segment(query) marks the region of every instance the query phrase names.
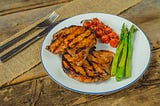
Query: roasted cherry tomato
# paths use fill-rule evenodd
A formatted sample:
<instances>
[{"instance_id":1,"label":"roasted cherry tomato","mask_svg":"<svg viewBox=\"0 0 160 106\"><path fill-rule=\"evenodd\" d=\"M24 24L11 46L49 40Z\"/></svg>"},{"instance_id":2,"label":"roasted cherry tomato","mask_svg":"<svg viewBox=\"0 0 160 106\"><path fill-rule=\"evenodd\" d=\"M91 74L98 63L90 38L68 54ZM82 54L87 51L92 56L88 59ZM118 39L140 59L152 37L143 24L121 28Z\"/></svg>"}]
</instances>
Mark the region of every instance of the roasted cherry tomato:
<instances>
[{"instance_id":1,"label":"roasted cherry tomato","mask_svg":"<svg viewBox=\"0 0 160 106\"><path fill-rule=\"evenodd\" d=\"M116 48L118 44L118 39L111 39L110 42L110 46L114 48Z\"/></svg>"},{"instance_id":2,"label":"roasted cherry tomato","mask_svg":"<svg viewBox=\"0 0 160 106\"><path fill-rule=\"evenodd\" d=\"M101 29L97 29L95 32L97 37L101 37L103 35L103 31Z\"/></svg>"},{"instance_id":3,"label":"roasted cherry tomato","mask_svg":"<svg viewBox=\"0 0 160 106\"><path fill-rule=\"evenodd\" d=\"M112 28L108 27L105 27L104 30L105 34L108 34L112 32Z\"/></svg>"},{"instance_id":4,"label":"roasted cherry tomato","mask_svg":"<svg viewBox=\"0 0 160 106\"><path fill-rule=\"evenodd\" d=\"M113 32L112 28L108 26L103 23L97 18L93 18L92 20L86 20L83 22L83 26L86 27L90 28L91 29L95 32L96 37L100 38L101 42L106 43L106 44L110 43L110 46L114 48L117 47L119 40L119 39L118 35L114 32Z\"/></svg>"},{"instance_id":5,"label":"roasted cherry tomato","mask_svg":"<svg viewBox=\"0 0 160 106\"><path fill-rule=\"evenodd\" d=\"M108 35L105 35L101 36L100 40L101 38L101 42L108 44L110 41L110 37Z\"/></svg>"},{"instance_id":6,"label":"roasted cherry tomato","mask_svg":"<svg viewBox=\"0 0 160 106\"><path fill-rule=\"evenodd\" d=\"M107 35L109 35L111 39L119 39L118 35L114 32L112 32Z\"/></svg>"},{"instance_id":7,"label":"roasted cherry tomato","mask_svg":"<svg viewBox=\"0 0 160 106\"><path fill-rule=\"evenodd\" d=\"M97 19L99 18L93 18L92 21L94 25L96 25L100 23L101 22Z\"/></svg>"},{"instance_id":8,"label":"roasted cherry tomato","mask_svg":"<svg viewBox=\"0 0 160 106\"><path fill-rule=\"evenodd\" d=\"M86 27L90 27L90 22L87 20L86 19L83 23L83 26Z\"/></svg>"}]
</instances>

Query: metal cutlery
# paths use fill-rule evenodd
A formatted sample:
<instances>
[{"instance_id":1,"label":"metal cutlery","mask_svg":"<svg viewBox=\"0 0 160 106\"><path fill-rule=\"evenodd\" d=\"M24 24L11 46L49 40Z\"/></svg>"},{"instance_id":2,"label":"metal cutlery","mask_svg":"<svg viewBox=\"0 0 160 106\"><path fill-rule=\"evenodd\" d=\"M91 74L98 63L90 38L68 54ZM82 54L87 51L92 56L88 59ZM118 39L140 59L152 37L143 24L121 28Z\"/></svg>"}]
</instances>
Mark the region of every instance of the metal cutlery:
<instances>
[{"instance_id":1,"label":"metal cutlery","mask_svg":"<svg viewBox=\"0 0 160 106\"><path fill-rule=\"evenodd\" d=\"M5 54L0 57L0 61L3 62L7 61L7 60L21 51L36 41L41 38L47 35L49 31L53 28L59 23L64 20L66 19L64 19L57 22L53 22L55 23L51 22L53 23L51 24L47 27L41 32L37 35L25 42L11 50ZM55 21L58 16L59 15L57 15L54 20Z\"/></svg>"},{"instance_id":2,"label":"metal cutlery","mask_svg":"<svg viewBox=\"0 0 160 106\"><path fill-rule=\"evenodd\" d=\"M11 46L15 43L19 41L23 38L25 37L31 32L39 28L45 28L53 23L59 15L54 11L55 12L52 12L50 16L42 22L37 25L24 33L15 38L10 41L6 43L1 46L0 47L0 53Z\"/></svg>"}]
</instances>

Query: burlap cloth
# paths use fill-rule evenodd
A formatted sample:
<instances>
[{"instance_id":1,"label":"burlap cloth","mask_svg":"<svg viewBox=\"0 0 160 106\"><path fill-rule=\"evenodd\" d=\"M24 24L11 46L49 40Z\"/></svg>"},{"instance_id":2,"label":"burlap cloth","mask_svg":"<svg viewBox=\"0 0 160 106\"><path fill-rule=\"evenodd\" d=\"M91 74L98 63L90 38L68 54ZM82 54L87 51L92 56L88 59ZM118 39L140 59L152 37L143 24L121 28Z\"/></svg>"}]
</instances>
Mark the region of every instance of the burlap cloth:
<instances>
[{"instance_id":1,"label":"burlap cloth","mask_svg":"<svg viewBox=\"0 0 160 106\"><path fill-rule=\"evenodd\" d=\"M84 13L95 12L99 12L113 14L117 15L124 11L125 10L135 5L141 1L142 0L75 0L67 4L56 10L56 12L61 16L57 19L60 20L64 18L69 17L80 14ZM31 69L33 67L40 63L40 50L43 39L40 39L40 40L36 42L30 46L26 49L21 52L17 55L12 58L6 62L4 63L0 63L0 86L10 81L16 77ZM30 28L44 20L47 16L41 19L24 29L18 33L14 35L10 38L1 43L0 45L19 35L20 33L25 32L26 29ZM36 32L29 35L34 36L40 31L36 31ZM30 37L26 38L24 39L30 39L28 38ZM10 48L11 50L14 46ZM1 55L5 53L6 52L2 53L1 54Z\"/></svg>"}]
</instances>

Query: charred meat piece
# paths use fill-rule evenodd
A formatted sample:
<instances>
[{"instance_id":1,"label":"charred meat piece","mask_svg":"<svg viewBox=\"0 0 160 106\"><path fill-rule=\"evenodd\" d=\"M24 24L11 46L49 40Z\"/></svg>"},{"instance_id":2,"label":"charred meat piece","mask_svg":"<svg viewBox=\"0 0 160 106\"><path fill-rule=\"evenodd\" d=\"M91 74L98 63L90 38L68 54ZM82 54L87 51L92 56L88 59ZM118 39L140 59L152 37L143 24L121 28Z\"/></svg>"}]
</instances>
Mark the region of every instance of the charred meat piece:
<instances>
[{"instance_id":1,"label":"charred meat piece","mask_svg":"<svg viewBox=\"0 0 160 106\"><path fill-rule=\"evenodd\" d=\"M67 47L68 47L68 43L73 40L76 36L81 34L85 32L83 31L87 30L83 27L79 26L69 26L71 27L63 28L63 29L58 31L57 33L53 34L53 39L50 45L46 47L46 49L55 54L62 54Z\"/></svg>"},{"instance_id":2,"label":"charred meat piece","mask_svg":"<svg viewBox=\"0 0 160 106\"><path fill-rule=\"evenodd\" d=\"M96 39L94 34L89 34L90 31L88 29L87 33L88 31L88 35L86 32L86 34L82 34L81 37L79 36L76 38L70 43L69 42L69 47L70 48L66 49L66 53L67 51L72 57L72 61L70 62L77 64L75 65L81 66L83 62L86 58L88 55L90 50L96 43Z\"/></svg>"},{"instance_id":3,"label":"charred meat piece","mask_svg":"<svg viewBox=\"0 0 160 106\"><path fill-rule=\"evenodd\" d=\"M74 64L73 57L67 52L62 55L62 64L64 72L70 77L77 80L81 82L90 82L88 83L94 82L98 82L106 80L110 78L110 69L111 63L113 59L114 53L110 51L106 50L95 50L90 52L85 60L81 66L78 66Z\"/></svg>"},{"instance_id":4,"label":"charred meat piece","mask_svg":"<svg viewBox=\"0 0 160 106\"><path fill-rule=\"evenodd\" d=\"M47 46L47 49L54 54L63 54L65 52L69 53L72 57L72 62L79 66L82 65L83 61L85 60L89 53L89 50L95 45L97 41L95 35L92 30L81 26L71 26L67 28L65 28L59 31L55 34L53 36L53 40L49 46Z\"/></svg>"}]
</instances>

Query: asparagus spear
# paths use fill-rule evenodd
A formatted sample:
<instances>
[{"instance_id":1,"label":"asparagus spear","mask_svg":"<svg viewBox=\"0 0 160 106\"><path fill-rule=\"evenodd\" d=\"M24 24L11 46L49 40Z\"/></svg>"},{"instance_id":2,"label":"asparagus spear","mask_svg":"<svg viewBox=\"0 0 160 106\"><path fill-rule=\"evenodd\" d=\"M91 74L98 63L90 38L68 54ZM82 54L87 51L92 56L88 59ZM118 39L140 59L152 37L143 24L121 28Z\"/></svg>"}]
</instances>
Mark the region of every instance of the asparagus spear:
<instances>
[{"instance_id":1,"label":"asparagus spear","mask_svg":"<svg viewBox=\"0 0 160 106\"><path fill-rule=\"evenodd\" d=\"M114 76L116 75L117 67L118 61L123 48L123 37L125 30L125 24L123 24L122 27L120 37L120 41L117 48L116 53L113 60L111 68L111 75Z\"/></svg>"},{"instance_id":2,"label":"asparagus spear","mask_svg":"<svg viewBox=\"0 0 160 106\"><path fill-rule=\"evenodd\" d=\"M128 53L126 62L126 66L125 77L126 78L130 77L131 63L132 51L133 46L132 48L132 42L133 34L136 30L137 32L137 30L134 26L133 24L130 29L129 35L128 38L129 36L128 41Z\"/></svg>"},{"instance_id":3,"label":"asparagus spear","mask_svg":"<svg viewBox=\"0 0 160 106\"><path fill-rule=\"evenodd\" d=\"M124 39L123 37L124 41L123 40L124 44L122 54L120 61L120 63L118 65L118 70L116 74L116 80L119 81L121 80L124 75L125 70L125 66L127 57L127 47L128 43L127 45L128 39L128 31L127 27L124 35Z\"/></svg>"},{"instance_id":4,"label":"asparagus spear","mask_svg":"<svg viewBox=\"0 0 160 106\"><path fill-rule=\"evenodd\" d=\"M125 32L125 24L123 23L120 35L120 43L122 41L124 36L123 36Z\"/></svg>"}]
</instances>

